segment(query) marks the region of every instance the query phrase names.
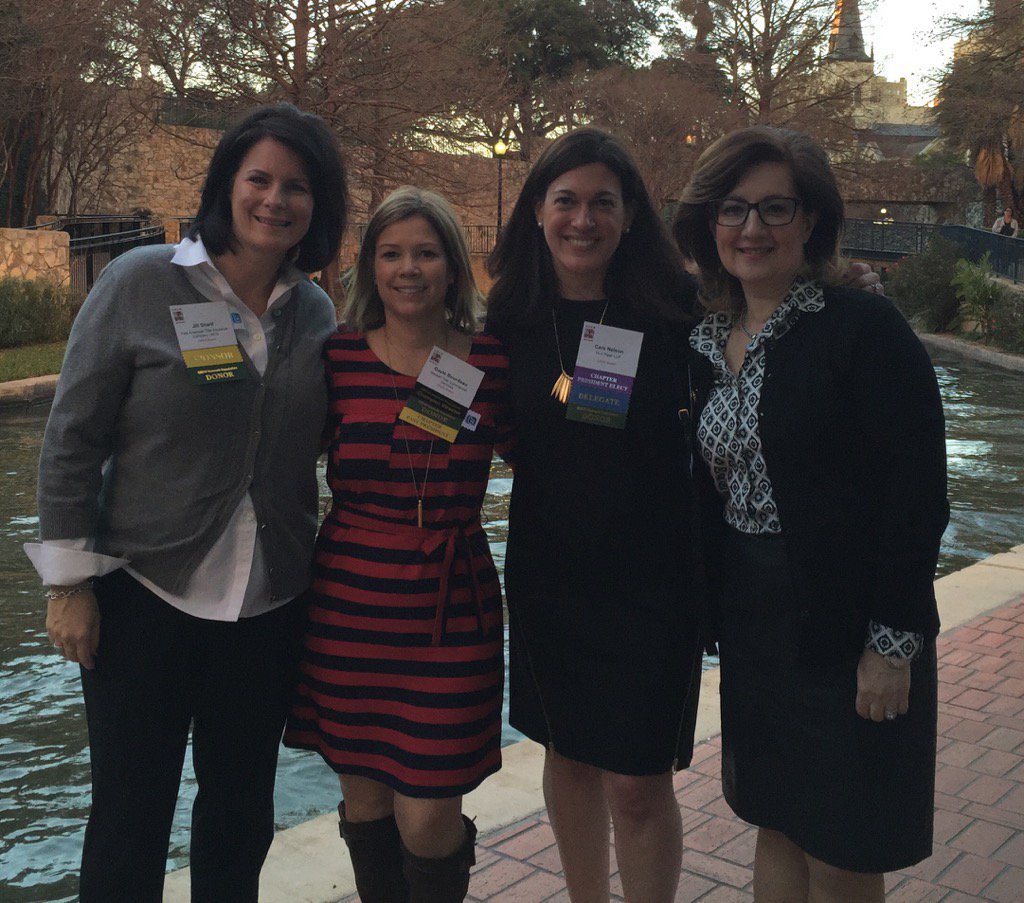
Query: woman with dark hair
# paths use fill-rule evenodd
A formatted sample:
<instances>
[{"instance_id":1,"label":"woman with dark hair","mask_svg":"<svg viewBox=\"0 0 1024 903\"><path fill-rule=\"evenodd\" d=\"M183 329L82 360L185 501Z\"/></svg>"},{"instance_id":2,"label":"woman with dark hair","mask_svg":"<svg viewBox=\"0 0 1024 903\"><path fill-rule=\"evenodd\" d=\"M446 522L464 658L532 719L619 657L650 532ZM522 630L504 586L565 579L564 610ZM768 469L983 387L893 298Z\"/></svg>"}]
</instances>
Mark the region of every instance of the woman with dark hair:
<instances>
[{"instance_id":1,"label":"woman with dark hair","mask_svg":"<svg viewBox=\"0 0 1024 903\"><path fill-rule=\"evenodd\" d=\"M386 198L367 224L345 310L345 326L324 347L330 400L328 479L334 500L317 539L313 586L299 684L285 737L286 745L316 750L339 775L343 798L340 829L349 850L362 903L459 903L467 893L476 828L461 812L462 797L499 768L503 673L501 592L480 517L494 448L504 452L508 439L508 358L495 338L474 335L480 303L463 232L447 202L432 192L405 186ZM424 411L425 388L417 379L429 361L465 383L478 382L446 437L411 411Z\"/></svg>"},{"instance_id":2,"label":"woman with dark hair","mask_svg":"<svg viewBox=\"0 0 1024 903\"><path fill-rule=\"evenodd\" d=\"M544 792L572 901L595 901L609 898L609 818L614 825L616 854L627 901L671 901L679 877L682 829L670 776L690 760L699 676L699 600L693 586L697 554L691 530L685 339L694 290L629 153L615 139L595 129L584 129L556 139L536 161L488 265L496 282L489 298L488 326L508 347L517 442L505 572L510 621L510 722L545 747ZM608 418L588 406L576 357L586 331L640 348L631 372L598 378L632 388L625 417Z\"/></svg>"},{"instance_id":3,"label":"woman with dark hair","mask_svg":"<svg viewBox=\"0 0 1024 903\"><path fill-rule=\"evenodd\" d=\"M991 232L1009 237L1016 238L1019 232L1018 223L1013 214L1013 207L1006 206L1001 216L997 217L991 228Z\"/></svg>"},{"instance_id":4,"label":"woman with dark hair","mask_svg":"<svg viewBox=\"0 0 1024 903\"><path fill-rule=\"evenodd\" d=\"M195 225L180 245L137 248L107 265L75 321L43 442L39 479L40 542L26 549L49 588L47 626L51 641L66 660L80 664L90 742L93 791L82 862L80 898L84 903L158 903L161 899L170 830L190 726L198 791L192 811L191 878L193 900L256 901L261 867L273 836L273 789L279 743L292 682L317 520L316 463L327 407L320 348L336 326L333 304L304 274L328 264L339 245L347 210L345 174L335 139L321 120L283 104L260 108L223 135L210 164Z\"/></svg>"},{"instance_id":5,"label":"woman with dark hair","mask_svg":"<svg viewBox=\"0 0 1024 903\"><path fill-rule=\"evenodd\" d=\"M932 585L941 535L947 522L943 413L929 355L888 300L835 284L844 206L825 153L805 135L759 126L723 137L701 155L673 224L681 248L700 268L701 298L711 311L691 337L701 503L715 629L721 652L723 783L726 800L739 816L759 827L754 868L754 894L759 903L821 901L874 903L884 898L883 872L912 865L931 854L937 700L935 646L938 617Z\"/></svg>"}]
</instances>

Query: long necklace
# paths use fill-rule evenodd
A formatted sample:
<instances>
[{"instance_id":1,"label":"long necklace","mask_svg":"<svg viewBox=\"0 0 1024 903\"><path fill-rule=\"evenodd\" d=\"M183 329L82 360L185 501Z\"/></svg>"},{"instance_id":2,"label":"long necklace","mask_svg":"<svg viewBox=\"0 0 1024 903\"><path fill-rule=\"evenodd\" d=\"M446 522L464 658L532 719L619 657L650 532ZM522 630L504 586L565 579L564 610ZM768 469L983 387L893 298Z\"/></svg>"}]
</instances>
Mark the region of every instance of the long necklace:
<instances>
[{"instance_id":1,"label":"long necklace","mask_svg":"<svg viewBox=\"0 0 1024 903\"><path fill-rule=\"evenodd\" d=\"M427 460L422 483L417 480L407 436L403 437L410 474L417 501L417 526L423 528L423 507L434 443L434 438L430 442ZM390 348L386 322L383 329L388 361L388 370L393 390L394 397L397 405L401 406L397 390L397 386L394 375L393 359ZM448 338L448 331L446 323L444 335L444 348L447 352Z\"/></svg>"},{"instance_id":2,"label":"long necklace","mask_svg":"<svg viewBox=\"0 0 1024 903\"><path fill-rule=\"evenodd\" d=\"M563 404L567 404L572 384L572 376L567 373L562 359L556 312L552 307L552 317L556 347L560 372L549 394ZM607 311L609 302L606 300L598 325L603 325L603 321Z\"/></svg>"}]
</instances>

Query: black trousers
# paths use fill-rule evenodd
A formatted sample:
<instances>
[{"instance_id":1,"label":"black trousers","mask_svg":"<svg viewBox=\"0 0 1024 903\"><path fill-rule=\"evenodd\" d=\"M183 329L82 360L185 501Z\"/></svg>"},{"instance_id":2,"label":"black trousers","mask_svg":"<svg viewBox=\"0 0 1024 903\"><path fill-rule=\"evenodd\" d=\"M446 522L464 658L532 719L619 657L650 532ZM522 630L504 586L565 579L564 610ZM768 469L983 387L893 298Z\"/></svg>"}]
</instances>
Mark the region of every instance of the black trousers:
<instances>
[{"instance_id":1,"label":"black trousers","mask_svg":"<svg viewBox=\"0 0 1024 903\"><path fill-rule=\"evenodd\" d=\"M273 791L279 744L292 687L304 611L301 598L259 617L228 623L193 618L164 602L120 570L96 582L101 618L100 641L95 670L81 670L91 753L92 804L85 837L80 884L81 903L161 903L170 832L190 726L198 791L193 807L190 864L193 903L250 903L258 898L259 873L274 835Z\"/></svg>"}]
</instances>

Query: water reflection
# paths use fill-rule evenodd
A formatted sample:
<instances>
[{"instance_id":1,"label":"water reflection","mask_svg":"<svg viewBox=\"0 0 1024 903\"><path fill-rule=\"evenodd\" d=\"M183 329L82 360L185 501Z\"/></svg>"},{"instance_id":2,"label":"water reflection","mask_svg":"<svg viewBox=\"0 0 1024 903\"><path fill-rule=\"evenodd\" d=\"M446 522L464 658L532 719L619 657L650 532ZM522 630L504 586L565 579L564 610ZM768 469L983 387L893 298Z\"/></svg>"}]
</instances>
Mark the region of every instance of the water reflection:
<instances>
[{"instance_id":1,"label":"water reflection","mask_svg":"<svg viewBox=\"0 0 1024 903\"><path fill-rule=\"evenodd\" d=\"M35 537L35 468L46 410L0 410L0 651L0 867L0 898L11 903L73 900L83 827L88 805L88 751L77 669L54 656L43 627L44 606L35 574L21 550L21 543ZM1024 377L941 358L935 363L947 413L952 522L944 538L939 573L948 573L1024 540ZM276 796L278 829L334 809L337 793L334 776L313 754L283 749ZM503 569L511 474L500 464L493 473L484 507L484 520L499 569ZM175 815L169 868L186 865L189 811L196 787L187 756L182 792ZM507 727L504 740L515 739Z\"/></svg>"}]
</instances>

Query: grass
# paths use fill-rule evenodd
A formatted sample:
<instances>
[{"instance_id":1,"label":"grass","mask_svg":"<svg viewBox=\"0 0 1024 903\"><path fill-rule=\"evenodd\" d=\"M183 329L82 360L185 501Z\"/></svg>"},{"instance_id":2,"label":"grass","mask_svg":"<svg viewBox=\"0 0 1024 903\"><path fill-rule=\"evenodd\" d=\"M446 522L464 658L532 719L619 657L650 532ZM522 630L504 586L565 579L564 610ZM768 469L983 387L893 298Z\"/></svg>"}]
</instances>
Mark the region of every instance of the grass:
<instances>
[{"instance_id":1,"label":"grass","mask_svg":"<svg viewBox=\"0 0 1024 903\"><path fill-rule=\"evenodd\" d=\"M0 382L16 380L59 373L62 364L66 342L29 345L12 348L0 349Z\"/></svg>"}]
</instances>

